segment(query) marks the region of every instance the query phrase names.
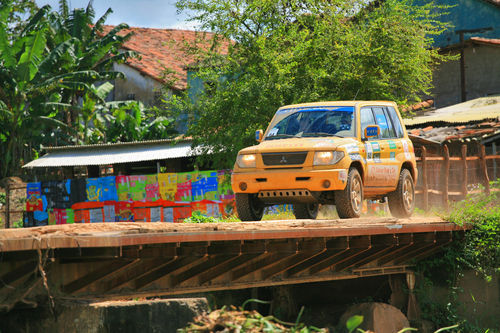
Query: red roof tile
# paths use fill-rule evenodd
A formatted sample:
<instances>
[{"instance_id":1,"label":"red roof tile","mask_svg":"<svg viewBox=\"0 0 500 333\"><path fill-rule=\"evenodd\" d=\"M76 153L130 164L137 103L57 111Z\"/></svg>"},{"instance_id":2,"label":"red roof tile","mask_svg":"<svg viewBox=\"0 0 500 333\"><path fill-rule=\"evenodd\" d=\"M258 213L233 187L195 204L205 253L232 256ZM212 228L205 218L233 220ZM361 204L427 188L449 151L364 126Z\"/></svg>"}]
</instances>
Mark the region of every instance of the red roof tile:
<instances>
[{"instance_id":1,"label":"red roof tile","mask_svg":"<svg viewBox=\"0 0 500 333\"><path fill-rule=\"evenodd\" d=\"M469 39L473 42L479 43L483 44L496 45L500 46L500 39L496 39L477 37L472 37ZM499 3L500 5L500 2Z\"/></svg>"},{"instance_id":2,"label":"red roof tile","mask_svg":"<svg viewBox=\"0 0 500 333\"><path fill-rule=\"evenodd\" d=\"M186 89L187 85L187 66L195 62L196 60L193 55L186 51L184 47L187 43L191 45L198 40L204 41L199 44L206 47L210 46L210 40L214 37L214 33L192 31L191 30L162 29L131 27L120 31L121 36L133 31L133 35L128 41L124 43L123 48L137 52L141 57L138 59L131 59L127 61L127 65L156 80L165 83L164 73L167 68L174 71L176 80L174 84L173 88L181 90ZM115 26L104 26L104 33L108 33ZM222 53L227 52L227 42L222 47Z\"/></svg>"}]
</instances>

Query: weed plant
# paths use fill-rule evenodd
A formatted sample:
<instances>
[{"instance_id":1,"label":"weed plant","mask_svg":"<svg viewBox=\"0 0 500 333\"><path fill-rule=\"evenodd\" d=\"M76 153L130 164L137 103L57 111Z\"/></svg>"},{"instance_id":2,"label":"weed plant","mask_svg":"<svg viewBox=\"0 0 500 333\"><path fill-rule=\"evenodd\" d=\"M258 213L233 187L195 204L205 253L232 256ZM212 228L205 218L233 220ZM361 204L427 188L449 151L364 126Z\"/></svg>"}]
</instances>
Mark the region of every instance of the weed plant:
<instances>
[{"instance_id":1,"label":"weed plant","mask_svg":"<svg viewBox=\"0 0 500 333\"><path fill-rule=\"evenodd\" d=\"M418 297L424 319L432 321L435 325L442 326L458 323L461 325L454 332L500 332L500 327L485 329L479 319L474 322L467 322L460 314L461 310L465 305L459 302L459 295L464 292L459 286L459 281L466 270L472 270L488 282L492 280L494 276L500 274L500 181L491 182L491 194L484 193L468 195L466 199L451 206L449 215L444 217L449 221L468 229L460 239L460 232L454 235L455 241L440 254L416 263L416 268L423 278L417 286ZM447 289L447 295L437 296L433 294L435 283ZM475 305L474 295L470 295ZM446 301L442 302L445 296Z\"/></svg>"}]
</instances>

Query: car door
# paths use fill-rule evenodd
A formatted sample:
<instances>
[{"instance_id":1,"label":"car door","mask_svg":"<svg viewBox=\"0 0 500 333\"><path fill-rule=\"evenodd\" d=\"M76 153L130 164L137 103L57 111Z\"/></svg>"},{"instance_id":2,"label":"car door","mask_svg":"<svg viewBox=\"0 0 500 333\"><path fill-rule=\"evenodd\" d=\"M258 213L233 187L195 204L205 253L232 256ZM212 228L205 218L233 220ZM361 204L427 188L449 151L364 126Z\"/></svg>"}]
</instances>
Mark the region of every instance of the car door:
<instances>
[{"instance_id":1,"label":"car door","mask_svg":"<svg viewBox=\"0 0 500 333\"><path fill-rule=\"evenodd\" d=\"M399 167L398 162L396 158L398 151L401 147L401 143L399 143L399 148L393 124L385 106L373 106L369 107L365 107L360 110L362 135L364 135L364 127L375 124L380 127L380 133L379 137L365 140L366 160L366 167L365 187L393 187L397 184Z\"/></svg>"}]
</instances>

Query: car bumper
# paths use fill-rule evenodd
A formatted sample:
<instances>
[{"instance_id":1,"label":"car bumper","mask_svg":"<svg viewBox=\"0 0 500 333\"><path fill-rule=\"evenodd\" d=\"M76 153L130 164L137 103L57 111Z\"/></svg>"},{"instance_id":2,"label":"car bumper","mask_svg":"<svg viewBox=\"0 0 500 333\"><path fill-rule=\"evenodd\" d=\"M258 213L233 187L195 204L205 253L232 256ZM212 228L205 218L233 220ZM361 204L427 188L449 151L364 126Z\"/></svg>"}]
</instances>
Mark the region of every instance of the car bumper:
<instances>
[{"instance_id":1,"label":"car bumper","mask_svg":"<svg viewBox=\"0 0 500 333\"><path fill-rule=\"evenodd\" d=\"M320 191L341 190L345 188L347 180L347 171L344 169L333 169L329 170L286 171L280 170L259 171L255 172L235 173L232 174L232 188L235 193L259 193L260 191L279 190L302 189L313 191Z\"/></svg>"}]
</instances>

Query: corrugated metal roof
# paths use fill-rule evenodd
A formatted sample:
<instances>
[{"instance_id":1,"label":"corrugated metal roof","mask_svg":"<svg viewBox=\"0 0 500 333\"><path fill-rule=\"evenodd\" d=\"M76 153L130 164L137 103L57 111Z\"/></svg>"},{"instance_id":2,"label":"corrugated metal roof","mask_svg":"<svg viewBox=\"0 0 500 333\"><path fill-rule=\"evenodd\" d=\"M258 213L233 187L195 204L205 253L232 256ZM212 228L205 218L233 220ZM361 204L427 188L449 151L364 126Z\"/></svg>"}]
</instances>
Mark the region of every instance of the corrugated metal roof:
<instances>
[{"instance_id":1,"label":"corrugated metal roof","mask_svg":"<svg viewBox=\"0 0 500 333\"><path fill-rule=\"evenodd\" d=\"M171 140L159 140L157 141L149 141L129 143L110 144L79 146L73 146L45 148L47 154L23 166L23 168L48 167L78 166L95 165L104 165L135 162L170 159L197 155L191 148L191 142L187 141L176 143Z\"/></svg>"},{"instance_id":2,"label":"corrugated metal roof","mask_svg":"<svg viewBox=\"0 0 500 333\"><path fill-rule=\"evenodd\" d=\"M479 121L487 119L494 119L500 117L500 96L493 96L489 97L483 97L447 107L425 112L424 115L415 117L410 119L404 119L405 126L410 126L438 122L442 122L454 124L466 123L472 121Z\"/></svg>"}]
</instances>

